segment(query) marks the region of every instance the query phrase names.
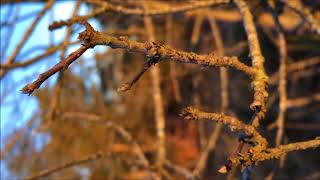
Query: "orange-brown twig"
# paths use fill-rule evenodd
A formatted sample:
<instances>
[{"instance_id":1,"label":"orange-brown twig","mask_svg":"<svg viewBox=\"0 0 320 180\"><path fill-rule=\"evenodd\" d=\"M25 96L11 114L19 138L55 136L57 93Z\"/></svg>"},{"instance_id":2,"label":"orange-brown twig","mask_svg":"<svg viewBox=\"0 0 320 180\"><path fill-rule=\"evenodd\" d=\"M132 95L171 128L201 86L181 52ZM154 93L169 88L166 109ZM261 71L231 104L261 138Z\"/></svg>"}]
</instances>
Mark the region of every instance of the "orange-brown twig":
<instances>
[{"instance_id":1,"label":"orange-brown twig","mask_svg":"<svg viewBox=\"0 0 320 180\"><path fill-rule=\"evenodd\" d=\"M41 74L37 80L32 83L25 86L22 90L23 93L30 94L41 85L44 81L57 72L66 68L74 61L82 55L87 49L92 48L97 45L106 45L112 48L119 48L129 50L127 51L139 52L144 54L148 57L152 59L160 59L155 62L158 62L163 59L173 60L184 63L188 63L199 64L205 66L228 66L233 67L245 73L251 77L257 73L255 69L240 62L238 58L236 57L219 56L215 54L203 55L199 55L191 52L191 53L175 50L167 46L158 44L154 42L150 42L142 43L134 41L124 37L120 37L118 38L106 35L94 30L89 23L84 23L86 29L84 32L80 33L78 38L85 43L76 51L72 53L64 60L60 62L53 67L49 70ZM120 88L120 90L128 88L129 83L124 87ZM136 78L138 79L142 74L137 76L132 82L136 82ZM142 73L146 70L142 70Z\"/></svg>"},{"instance_id":2,"label":"orange-brown twig","mask_svg":"<svg viewBox=\"0 0 320 180\"><path fill-rule=\"evenodd\" d=\"M303 6L300 1L294 0L281 0L284 4L295 12L300 15L300 17L304 19L310 24L311 28L311 30L315 31L316 33L320 34L320 20L314 17L311 12L308 8Z\"/></svg>"},{"instance_id":3,"label":"orange-brown twig","mask_svg":"<svg viewBox=\"0 0 320 180\"><path fill-rule=\"evenodd\" d=\"M161 169L164 163L166 158L165 135L165 121L164 108L160 85L161 82L160 77L160 70L159 65L155 65L155 67L151 69L152 85L153 93L153 97L155 113L156 126L158 139L157 161L157 167ZM155 32L152 20L152 17L148 16L147 16L145 17L144 18L144 23L148 36L151 41L155 41L156 39Z\"/></svg>"},{"instance_id":4,"label":"orange-brown twig","mask_svg":"<svg viewBox=\"0 0 320 180\"><path fill-rule=\"evenodd\" d=\"M61 61L53 67L47 71L39 75L38 79L31 83L24 86L22 90L21 91L26 94L32 94L34 90L39 88L43 82L47 80L50 77L59 71L67 69L69 65L77 59L87 50L93 46L87 45L82 45L80 48L68 56L65 60Z\"/></svg>"},{"instance_id":5,"label":"orange-brown twig","mask_svg":"<svg viewBox=\"0 0 320 180\"><path fill-rule=\"evenodd\" d=\"M254 98L253 102L250 107L254 110L259 110L256 114L257 116L252 123L255 127L259 127L259 120L263 118L266 111L265 105L267 97L268 97L267 86L268 77L265 72L264 65L264 58L262 54L254 22L253 21L253 17L247 4L244 0L234 0L234 4L235 3L239 9L242 16L244 26L247 34L250 52L252 60L252 65L256 70L256 72L252 84L254 91Z\"/></svg>"}]
</instances>

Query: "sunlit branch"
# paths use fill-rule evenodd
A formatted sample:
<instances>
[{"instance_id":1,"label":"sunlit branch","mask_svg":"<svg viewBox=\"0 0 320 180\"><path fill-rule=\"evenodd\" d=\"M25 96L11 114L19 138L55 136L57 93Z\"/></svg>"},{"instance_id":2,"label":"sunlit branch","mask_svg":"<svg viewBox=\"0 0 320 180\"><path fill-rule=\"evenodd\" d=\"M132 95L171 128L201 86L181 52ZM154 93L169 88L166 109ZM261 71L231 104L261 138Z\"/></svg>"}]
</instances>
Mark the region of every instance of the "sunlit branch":
<instances>
[{"instance_id":1,"label":"sunlit branch","mask_svg":"<svg viewBox=\"0 0 320 180\"><path fill-rule=\"evenodd\" d=\"M39 77L33 82L24 86L22 90L21 91L26 94L27 94L31 95L34 90L39 88L43 82L47 80L50 77L59 71L67 69L69 65L81 56L84 52L90 48L92 47L88 45L82 45L79 49L72 53L65 59L61 61L53 67L47 71L39 75Z\"/></svg>"},{"instance_id":2,"label":"sunlit branch","mask_svg":"<svg viewBox=\"0 0 320 180\"><path fill-rule=\"evenodd\" d=\"M49 70L41 74L36 81L24 87L22 90L23 93L30 94L41 85L44 81L57 72L66 68L74 61L78 58L88 49L93 47L97 45L105 45L110 47L114 49L118 48L125 49L132 52L138 52L144 54L151 59L165 59L177 61L182 63L186 63L199 64L205 66L228 66L233 67L249 75L250 77L256 74L256 71L251 67L244 64L239 61L237 57L219 56L215 54L203 55L199 55L191 52L191 53L175 50L167 46L158 44L154 42L148 42L142 43L131 40L125 37L120 37L118 38L106 35L94 30L89 23L84 23L86 26L86 30L79 34L79 39L85 43L78 50L72 53L64 60L60 62L53 67Z\"/></svg>"},{"instance_id":3,"label":"sunlit branch","mask_svg":"<svg viewBox=\"0 0 320 180\"><path fill-rule=\"evenodd\" d=\"M165 145L166 145L165 127L165 123L164 106L163 101L160 84L161 83L160 74L160 70L159 65L156 65L150 70L152 79L153 98L154 104L156 125L158 141L157 158L157 167L161 169L163 165L166 158L166 149ZM145 18L144 16L144 23L148 36L151 41L155 41L156 39L155 31L152 19L150 16L146 16Z\"/></svg>"},{"instance_id":4,"label":"sunlit branch","mask_svg":"<svg viewBox=\"0 0 320 180\"><path fill-rule=\"evenodd\" d=\"M187 3L180 5L167 6L161 7L163 6L156 6L159 8L155 9L149 9L127 8L119 5L115 5L109 2L105 1L90 0L86 0L86 2L100 6L100 8L98 8L89 14L82 16L77 16L65 21L58 21L53 23L49 28L51 30L59 28L62 26L69 25L82 21L87 20L99 14L109 11L117 12L117 13L129 15L142 15L146 16L163 15L182 12L189 11L196 9L209 7L215 5L221 4L225 4L230 2L230 0L217 0L199 1L195 1L191 3Z\"/></svg>"},{"instance_id":5,"label":"sunlit branch","mask_svg":"<svg viewBox=\"0 0 320 180\"><path fill-rule=\"evenodd\" d=\"M214 113L207 113L191 107L187 107L189 108L184 109L181 115L186 119L203 120L210 120L223 123L225 125L229 127L232 131L235 130L241 131L245 132L248 136L253 138L254 141L264 147L266 147L267 143L266 139L262 137L258 131L252 125L248 125L246 124L234 117L225 115L224 114Z\"/></svg>"},{"instance_id":6,"label":"sunlit branch","mask_svg":"<svg viewBox=\"0 0 320 180\"><path fill-rule=\"evenodd\" d=\"M310 25L312 30L319 34L320 34L320 20L313 16L311 11L306 7L303 6L300 1L294 0L281 0L284 4L295 12L300 15L300 17L306 20Z\"/></svg>"},{"instance_id":7,"label":"sunlit branch","mask_svg":"<svg viewBox=\"0 0 320 180\"><path fill-rule=\"evenodd\" d=\"M264 65L265 60L261 52L259 41L252 14L247 4L244 0L234 0L234 4L235 3L239 9L242 16L243 22L247 35L249 45L250 53L252 60L252 65L256 70L255 76L254 76L252 84L254 91L254 98L253 102L250 107L254 110L258 110L257 117L252 123L255 127L259 127L259 120L263 118L266 110L265 106L267 97L268 97L267 86L268 77L265 72Z\"/></svg>"},{"instance_id":8,"label":"sunlit branch","mask_svg":"<svg viewBox=\"0 0 320 180\"><path fill-rule=\"evenodd\" d=\"M249 152L242 154L237 155L239 156L234 157L229 160L232 164L234 166L240 165L247 166L254 165L255 163L267 160L273 159L277 159L286 154L293 151L304 150L310 148L319 148L320 144L320 140L318 139L313 139L315 140L311 140L299 142L283 145L278 146L274 148L268 148L263 151L264 152L255 153Z\"/></svg>"}]
</instances>

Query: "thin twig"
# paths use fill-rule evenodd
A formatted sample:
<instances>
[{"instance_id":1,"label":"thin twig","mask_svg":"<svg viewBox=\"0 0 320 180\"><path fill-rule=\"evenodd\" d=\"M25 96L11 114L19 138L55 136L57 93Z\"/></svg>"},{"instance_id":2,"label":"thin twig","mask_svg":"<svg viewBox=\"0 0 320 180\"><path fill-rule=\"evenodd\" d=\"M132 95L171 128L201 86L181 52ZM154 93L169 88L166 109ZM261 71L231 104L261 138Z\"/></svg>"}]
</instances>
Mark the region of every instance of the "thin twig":
<instances>
[{"instance_id":1,"label":"thin twig","mask_svg":"<svg viewBox=\"0 0 320 180\"><path fill-rule=\"evenodd\" d=\"M55 167L44 170L36 174L30 176L25 179L30 180L32 180L39 179L39 178L48 176L54 173L67 168L78 165L82 164L96 160L101 159L106 157L107 155L100 151L96 152L98 153L91 154L82 158L70 161L59 165Z\"/></svg>"},{"instance_id":2,"label":"thin twig","mask_svg":"<svg viewBox=\"0 0 320 180\"><path fill-rule=\"evenodd\" d=\"M131 40L125 37L120 37L118 38L106 35L96 31L88 24L85 25L89 26L87 30L79 35L80 39L93 46L98 45L106 45L114 49L118 48L125 49L132 52L137 52L142 53L149 57L149 58L156 57L160 59L165 59L177 61L183 63L188 63L199 64L205 66L228 66L233 67L245 73L251 77L251 76L255 75L255 69L240 62L238 58L234 56L233 57L223 56L219 56L213 53L206 55L199 55L195 53L190 53L182 51L174 50L173 48L163 45L158 44L154 42L148 42L142 43Z\"/></svg>"},{"instance_id":3,"label":"thin twig","mask_svg":"<svg viewBox=\"0 0 320 180\"><path fill-rule=\"evenodd\" d=\"M280 145L281 143L284 132L285 119L286 107L287 94L286 89L286 63L287 55L286 40L280 24L279 19L275 11L270 7L269 9L272 15L276 25L276 29L278 34L279 56L280 61L279 74L279 85L278 90L280 99L279 103L279 107L280 111L277 118L277 123L278 129L276 137L276 146Z\"/></svg>"},{"instance_id":4,"label":"thin twig","mask_svg":"<svg viewBox=\"0 0 320 180\"><path fill-rule=\"evenodd\" d=\"M15 49L8 59L7 58L6 64L9 64L13 62L25 43L30 37L33 31L34 32L35 27L38 23L40 20L44 15L52 6L55 1L56 0L49 0L43 8L38 14L30 26L25 33L23 37L15 48ZM2 74L0 75L1 77L2 75Z\"/></svg>"},{"instance_id":5,"label":"thin twig","mask_svg":"<svg viewBox=\"0 0 320 180\"><path fill-rule=\"evenodd\" d=\"M0 160L3 159L6 154L11 151L14 146L21 140L21 138L25 137L25 134L27 130L31 129L37 114L31 118L27 123L26 125L22 127L14 133L12 138L10 137L11 140L8 143L6 142L0 153Z\"/></svg>"},{"instance_id":6,"label":"thin twig","mask_svg":"<svg viewBox=\"0 0 320 180\"><path fill-rule=\"evenodd\" d=\"M117 13L129 15L139 15L148 16L163 15L189 11L196 9L209 7L215 5L221 4L225 4L230 2L230 0L216 0L200 1L196 1L192 3L187 3L180 5L171 6L167 6L155 9L148 9L128 8L121 6L117 5L113 5L112 3L105 1L90 0L86 0L88 3L95 4L100 7L89 14L88 15L75 17L65 21L61 21L55 22L49 26L49 29L52 30L59 28L63 26L68 26L75 23L86 20L104 12L109 11L117 12Z\"/></svg>"},{"instance_id":7,"label":"thin twig","mask_svg":"<svg viewBox=\"0 0 320 180\"><path fill-rule=\"evenodd\" d=\"M6 54L10 44L11 44L12 37L14 33L14 31L17 21L18 15L20 11L20 6L16 6L15 11L13 11L13 5L10 5L10 9L8 10L7 15L3 16L6 17L8 19L10 19L12 15L13 12L15 12L13 16L12 25L7 28L7 33L4 39L3 38L3 42L7 42L1 44L1 50L0 55L1 59L6 56L4 55ZM3 25L0 26L1 27L3 32Z\"/></svg>"},{"instance_id":8,"label":"thin twig","mask_svg":"<svg viewBox=\"0 0 320 180\"><path fill-rule=\"evenodd\" d=\"M177 78L177 70L176 63L172 61L171 60L169 64L170 66L170 78L172 86L174 97L177 103L179 103L183 100L182 99L180 91L180 87L179 82ZM166 18L166 43L170 46L174 47L174 38L173 34L174 30L174 26L173 19L172 15L168 15Z\"/></svg>"},{"instance_id":9,"label":"thin twig","mask_svg":"<svg viewBox=\"0 0 320 180\"><path fill-rule=\"evenodd\" d=\"M50 69L44 73L40 74L39 78L34 82L25 86L22 90L23 93L30 94L41 85L44 81L57 72L66 68L74 61L82 55L87 49L92 48L97 45L105 45L115 49L118 48L125 49L129 51L138 52L145 54L149 58L158 62L162 59L174 60L180 62L185 63L189 63L198 64L206 66L228 66L233 67L249 75L250 77L256 74L255 69L240 62L237 57L217 56L216 54L202 55L180 51L175 50L167 46L158 44L153 42L140 43L129 39L125 37L121 37L117 38L103 34L93 29L90 24L86 23L82 23L86 26L86 30L84 32L80 33L78 38L85 43L79 49L72 53L64 60L60 62ZM142 75L138 75L137 80ZM136 82L135 78L132 82ZM145 70L142 70L142 74Z\"/></svg>"},{"instance_id":10,"label":"thin twig","mask_svg":"<svg viewBox=\"0 0 320 180\"><path fill-rule=\"evenodd\" d=\"M156 9L151 9L147 8L141 9L131 9L121 6L114 5L110 3L104 2L101 4L105 4L107 6L107 10L109 10L117 12L122 14L133 15L142 15L146 16L163 15L176 13L194 10L196 9L209 7L215 5L221 4L225 4L230 2L230 0L208 0L206 1L195 1L191 3L186 3L178 5L172 6L161 6ZM86 0L89 2L94 3L96 2L101 3L101 2L102 1L92 0Z\"/></svg>"},{"instance_id":11,"label":"thin twig","mask_svg":"<svg viewBox=\"0 0 320 180\"><path fill-rule=\"evenodd\" d=\"M217 124L212 133L205 148L201 154L199 159L194 170L193 169L193 174L198 177L201 177L203 171L206 166L207 160L210 152L211 152L215 149L218 138L220 134L222 128L222 124ZM228 106L228 77L227 70L223 67L220 68L221 100L221 113L224 114ZM224 55L224 47L220 32L215 19L214 18L210 18L209 20L211 28L212 33L214 38L215 45L217 49L218 54L222 56Z\"/></svg>"},{"instance_id":12,"label":"thin twig","mask_svg":"<svg viewBox=\"0 0 320 180\"><path fill-rule=\"evenodd\" d=\"M191 44L194 46L198 43L200 36L201 29L203 22L205 18L206 17L202 14L199 14L195 16L195 18L192 32L191 39Z\"/></svg>"},{"instance_id":13,"label":"thin twig","mask_svg":"<svg viewBox=\"0 0 320 180\"><path fill-rule=\"evenodd\" d=\"M286 72L287 73L299 72L303 70L308 68L312 68L314 66L318 66L316 65L320 64L320 57L318 56L310 58L301 60L298 61L287 65ZM271 85L274 85L278 83L279 75L279 73L277 72L270 76L268 83Z\"/></svg>"},{"instance_id":14,"label":"thin twig","mask_svg":"<svg viewBox=\"0 0 320 180\"><path fill-rule=\"evenodd\" d=\"M123 84L118 87L117 91L120 92L124 92L130 90L133 85L141 78L145 71L146 71L151 67L156 64L159 60L158 58L150 58L148 61L143 64L140 70L130 81Z\"/></svg>"},{"instance_id":15,"label":"thin twig","mask_svg":"<svg viewBox=\"0 0 320 180\"><path fill-rule=\"evenodd\" d=\"M157 161L157 167L161 169L165 161L166 157L165 136L165 122L163 102L160 85L161 82L160 77L160 72L159 65L155 65L150 71L151 72L153 92L153 97L155 113L156 126L158 139ZM144 23L148 36L151 41L155 41L156 39L154 27L151 16L147 16L145 17L144 18Z\"/></svg>"},{"instance_id":16,"label":"thin twig","mask_svg":"<svg viewBox=\"0 0 320 180\"><path fill-rule=\"evenodd\" d=\"M61 90L63 85L62 80L63 75L63 71L59 71L57 82L53 90L53 94L50 102L49 111L46 115L47 121L49 124L52 123L55 118L56 115L59 111L60 98ZM61 60L65 59L65 54L70 41L70 37L73 32L73 27L71 26L69 27L68 27L64 42L63 42L61 50L60 57ZM82 1L78 0L77 1L74 6L74 9L72 13L72 17L77 15L79 7L80 7Z\"/></svg>"},{"instance_id":17,"label":"thin twig","mask_svg":"<svg viewBox=\"0 0 320 180\"><path fill-rule=\"evenodd\" d=\"M191 107L189 107L184 109L181 115L186 119L205 120L207 120L206 119L215 121L220 122L228 126L231 130L232 131L234 130L243 131L250 137L252 137L252 140L264 147L266 147L267 143L266 139L262 137L258 131L253 126L249 125L246 124L234 117L216 113L207 113Z\"/></svg>"},{"instance_id":18,"label":"thin twig","mask_svg":"<svg viewBox=\"0 0 320 180\"><path fill-rule=\"evenodd\" d=\"M59 28L63 26L70 26L75 23L79 23L80 22L85 21L93 17L105 12L107 7L105 5L98 8L97 8L90 13L87 14L82 16L77 16L73 17L70 19L63 21L56 21L51 24L48 29L50 30L54 30Z\"/></svg>"},{"instance_id":19,"label":"thin twig","mask_svg":"<svg viewBox=\"0 0 320 180\"><path fill-rule=\"evenodd\" d=\"M298 14L301 18L306 20L310 25L312 30L319 34L320 34L320 20L314 17L311 12L308 8L303 6L303 5L300 1L294 0L281 0L284 4Z\"/></svg>"},{"instance_id":20,"label":"thin twig","mask_svg":"<svg viewBox=\"0 0 320 180\"><path fill-rule=\"evenodd\" d=\"M192 173L187 169L184 168L180 166L178 166L174 164L167 160L166 160L164 165L173 170L177 173L182 175L188 180L194 180L196 179Z\"/></svg>"},{"instance_id":21,"label":"thin twig","mask_svg":"<svg viewBox=\"0 0 320 180\"><path fill-rule=\"evenodd\" d=\"M82 45L79 49L69 55L66 59L61 61L58 63L53 67L47 71L39 75L38 79L31 83L24 86L22 90L21 90L23 93L31 95L35 89L38 89L44 81L45 81L50 77L59 71L67 69L69 65L77 59L87 50L92 47L89 45Z\"/></svg>"},{"instance_id":22,"label":"thin twig","mask_svg":"<svg viewBox=\"0 0 320 180\"><path fill-rule=\"evenodd\" d=\"M309 104L313 102L320 101L320 93L316 93L310 96L302 97L301 97L293 99L288 99L286 104L286 108L295 108L308 105Z\"/></svg>"},{"instance_id":23,"label":"thin twig","mask_svg":"<svg viewBox=\"0 0 320 180\"><path fill-rule=\"evenodd\" d=\"M100 116L94 114L79 112L67 112L63 114L62 118L65 119L69 118L70 119L75 119L80 120L78 119L83 119L89 122L95 123L99 123L103 124L107 127L113 128L116 132L120 134L120 135L127 143L131 144L133 153L138 157L142 164L144 168L149 168L150 164L143 152L142 149L134 139L130 133L121 126L117 124L110 121L106 121Z\"/></svg>"},{"instance_id":24,"label":"thin twig","mask_svg":"<svg viewBox=\"0 0 320 180\"><path fill-rule=\"evenodd\" d=\"M270 12L272 16L275 23L275 28L277 33L278 39L279 56L280 65L279 70L279 81L278 90L280 99L279 102L279 113L276 121L278 130L277 128L276 138L275 140L276 146L279 146L282 142L284 134L285 126L286 103L287 99L286 80L286 71L287 48L285 36L280 24L279 17L274 9L271 4L265 3L268 11ZM277 172L277 166L275 166L275 167L269 175L268 177L272 179L273 175L273 174ZM283 162L286 156L282 156L281 158L280 165L280 169L281 167L281 162Z\"/></svg>"},{"instance_id":25,"label":"thin twig","mask_svg":"<svg viewBox=\"0 0 320 180\"><path fill-rule=\"evenodd\" d=\"M259 120L263 118L266 111L265 105L267 97L268 97L267 86L268 77L265 72L264 65L264 58L261 52L259 41L252 14L247 4L244 0L234 0L234 4L235 3L239 9L242 17L244 26L247 34L250 52L252 60L252 65L256 70L256 72L252 84L254 91L254 98L253 103L249 106L254 110L258 109L257 118L252 122L253 126L258 127L259 125Z\"/></svg>"},{"instance_id":26,"label":"thin twig","mask_svg":"<svg viewBox=\"0 0 320 180\"><path fill-rule=\"evenodd\" d=\"M233 165L234 166L241 164L245 166L248 166L256 164L258 162L278 158L292 151L305 150L305 149L314 148L318 148L320 145L320 140L318 139L313 139L315 140L311 140L299 142L283 145L273 148L268 148L261 152L255 153L250 152L250 151L243 154L238 154L238 156L236 157L231 158L230 161Z\"/></svg>"}]
</instances>

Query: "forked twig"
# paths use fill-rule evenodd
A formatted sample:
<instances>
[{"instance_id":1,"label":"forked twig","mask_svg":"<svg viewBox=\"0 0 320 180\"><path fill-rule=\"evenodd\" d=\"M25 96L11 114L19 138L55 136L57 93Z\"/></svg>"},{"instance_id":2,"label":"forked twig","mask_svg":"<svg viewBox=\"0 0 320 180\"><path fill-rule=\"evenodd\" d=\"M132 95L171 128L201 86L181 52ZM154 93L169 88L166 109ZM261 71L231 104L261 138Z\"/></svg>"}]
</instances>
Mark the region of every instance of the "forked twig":
<instances>
[{"instance_id":1,"label":"forked twig","mask_svg":"<svg viewBox=\"0 0 320 180\"><path fill-rule=\"evenodd\" d=\"M72 53L64 60L60 62L53 67L47 71L39 75L38 79L32 83L25 86L22 90L22 92L30 95L35 89L39 88L41 84L51 76L57 72L65 69L73 62L83 54L87 49L95 47L97 45L105 45L115 49L118 48L125 49L129 51L138 52L144 54L152 60L151 63L146 65L146 67L150 67L154 63L164 59L172 60L184 63L188 63L199 64L205 66L228 66L233 67L245 73L251 77L255 75L257 70L240 62L238 58L236 57L219 56L215 54L203 55L199 55L191 52L191 53L175 50L173 48L163 45L158 44L154 42L148 42L142 43L131 40L125 37L120 37L118 38L106 35L94 30L90 24L83 22L82 23L86 26L86 30L79 34L78 38L84 42L84 43L79 49ZM129 88L137 81L146 70L143 68L139 74L130 82L122 86L119 90L124 91Z\"/></svg>"}]
</instances>

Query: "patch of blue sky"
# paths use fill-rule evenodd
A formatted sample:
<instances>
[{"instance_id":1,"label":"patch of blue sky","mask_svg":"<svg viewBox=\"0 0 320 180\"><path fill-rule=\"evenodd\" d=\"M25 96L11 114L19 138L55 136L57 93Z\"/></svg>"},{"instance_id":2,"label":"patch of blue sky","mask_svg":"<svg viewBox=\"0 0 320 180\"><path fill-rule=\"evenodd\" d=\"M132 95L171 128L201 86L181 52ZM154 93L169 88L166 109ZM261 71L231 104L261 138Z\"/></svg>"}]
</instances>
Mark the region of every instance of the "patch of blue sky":
<instances>
[{"instance_id":1,"label":"patch of blue sky","mask_svg":"<svg viewBox=\"0 0 320 180\"><path fill-rule=\"evenodd\" d=\"M24 36L25 32L30 25L34 19L35 18L29 18L27 19L19 22L15 27L13 32L13 38L12 38L9 46L7 51L6 52L6 57L11 54L16 46L19 42L22 37ZM40 30L37 27L21 50L21 52L22 52L31 45L39 45L40 43L45 44L47 44L48 40L48 39L42 37L45 37L46 37L46 31ZM25 14L27 14L34 11L38 11L42 8L41 4L34 3L30 3L30 4L23 5L23 7L18 8L19 12L19 16ZM41 19L38 25L38 27L45 26L43 25L48 24L48 14L46 14L43 19ZM1 33L1 39L4 39L7 34L7 31L3 29ZM16 8L12 9L16 11ZM3 8L7 7L8 6L4 6ZM4 43L9 43L7 42L1 42ZM35 38L35 37L39 37L39 38ZM2 59L5 60L6 58ZM1 16L3 15L2 13ZM40 39L41 36L42 38Z\"/></svg>"},{"instance_id":2,"label":"patch of blue sky","mask_svg":"<svg viewBox=\"0 0 320 180\"><path fill-rule=\"evenodd\" d=\"M21 107L23 113L19 113L15 112L17 109L13 107L1 106L1 126L2 134L6 134L12 132L12 128L8 129L4 127L15 127L14 129L20 127L30 118L37 106L35 99L31 96L26 96L20 93L20 90L24 85L23 81L30 82L36 78L38 74L46 70L59 61L58 55L57 53L37 63L28 67L29 68L16 69L11 72L1 80L1 94L2 96L7 89L4 84L12 84L12 82L17 82L15 86L10 89L11 93L5 96L1 104L6 104L6 102L14 102L14 100L19 100L19 102L26 102L27 106ZM50 12L43 17L32 35L22 50L22 55L25 50L29 51L30 47L41 45L48 45L50 41L49 34L53 32L54 42L56 44L64 40L66 31L66 27L50 32L47 28L51 22L50 16ZM62 20L70 17L74 6L72 1L57 2L53 8L54 20ZM27 28L32 22L33 18L23 21L17 25L12 42L8 49L9 54L11 53L16 45L22 37ZM96 47L94 51L89 49L81 58L85 59L84 64L85 68L91 67L95 67L94 52L100 52L106 49L102 47ZM36 3L27 3L20 7L20 14L26 14L32 12L32 10L40 10L43 5ZM93 73L86 82L90 85L97 85L99 81L98 76ZM43 52L44 51L33 52L22 57L23 61ZM80 66L72 65L70 67L74 73L80 74ZM79 14L86 14L89 10L86 6L82 5L79 11ZM97 30L102 29L96 21L92 20L90 22ZM79 45L71 47L67 51L67 53L71 53L79 47ZM48 80L49 84L54 84L56 77L56 75ZM20 116L20 119L16 123L17 117L12 117L12 115ZM8 10L8 6L5 6L0 8ZM75 34L72 39L76 39L78 35ZM1 10L2 14L6 10ZM5 120L9 118L13 120ZM6 124L10 122L10 125ZM65 14L69 13L69 15Z\"/></svg>"},{"instance_id":3,"label":"patch of blue sky","mask_svg":"<svg viewBox=\"0 0 320 180\"><path fill-rule=\"evenodd\" d=\"M26 82L30 82L35 75L45 70L45 65L37 62L37 66L31 66L28 68L17 69L13 70L15 72L9 72L1 81L1 96L3 97L1 103L1 145L3 145L3 137L7 136L7 135L12 133L14 129L18 128L25 124L26 122L31 116L37 107L38 106L36 100L32 96L28 96L21 94L20 90ZM21 50L22 54L24 50L36 45L44 45L49 43L49 34L47 28L46 28L49 24L49 12L40 21L35 30L30 37L24 46ZM5 58L9 56L13 51L16 46L24 35L27 27L29 27L32 22L34 18L30 18L23 21L16 25L15 30L6 54ZM25 5L21 5L19 9L19 14L26 14L31 12L40 10L42 7L42 5L37 3L26 3ZM26 54L23 58L23 60L33 57L36 52L32 52L34 53ZM13 83L15 84L9 89L6 89L7 85L9 85ZM52 58L47 58L46 61L52 61ZM16 61L20 61L22 57L18 57ZM9 93L4 96L5 91L9 91Z\"/></svg>"},{"instance_id":4,"label":"patch of blue sky","mask_svg":"<svg viewBox=\"0 0 320 180\"><path fill-rule=\"evenodd\" d=\"M6 75L0 82L1 102L0 106L1 144L1 150L5 142L4 140L17 129L25 125L26 123L38 109L38 101L32 96L28 96L21 94L20 90L26 83L30 82L36 78L38 74L48 69L59 61L59 53L56 53L48 57L35 64L31 65L27 68L16 69ZM35 30L22 49L16 61L23 61L42 53L44 49L32 50L35 47L46 47L50 43L57 44L64 40L67 27L61 28L52 32L47 29L52 20L64 20L70 17L74 7L74 1L57 1L53 8L53 12L48 12L40 21ZM12 52L23 36L26 30L30 25L34 19L34 16L23 21L19 21L14 29L12 38L5 57L0 60L2 64ZM96 46L94 50L89 50L82 56L83 62L81 67L73 63L69 68L76 74L81 75L82 69L80 68L86 68L95 67L94 53L106 51L106 47ZM26 3L19 6L19 16L21 16L35 12L39 12L43 8L43 4L35 3ZM40 150L42 146L49 142L50 138L48 134L43 134L42 137L39 133L35 133L36 141L35 145L37 150ZM99 78L95 70L86 78L85 85L88 86L97 86L99 83ZM7 5L3 5L0 10L1 22L5 21L3 19L9 10L15 10L15 8L11 8ZM1 160L1 177L12 177L11 173L5 170L5 164ZM101 31L103 29L98 22L94 20L89 20L90 24L96 29ZM82 15L89 12L90 8L82 4L78 14ZM3 39L6 37L7 33L1 26L1 52L3 45ZM52 86L56 80L56 74L45 83ZM80 45L75 45L68 49L67 50L67 55L77 49ZM71 42L77 39L77 33L71 37ZM84 29L82 26L81 31ZM52 38L54 42L51 42Z\"/></svg>"}]
</instances>

